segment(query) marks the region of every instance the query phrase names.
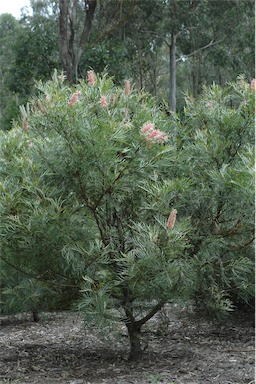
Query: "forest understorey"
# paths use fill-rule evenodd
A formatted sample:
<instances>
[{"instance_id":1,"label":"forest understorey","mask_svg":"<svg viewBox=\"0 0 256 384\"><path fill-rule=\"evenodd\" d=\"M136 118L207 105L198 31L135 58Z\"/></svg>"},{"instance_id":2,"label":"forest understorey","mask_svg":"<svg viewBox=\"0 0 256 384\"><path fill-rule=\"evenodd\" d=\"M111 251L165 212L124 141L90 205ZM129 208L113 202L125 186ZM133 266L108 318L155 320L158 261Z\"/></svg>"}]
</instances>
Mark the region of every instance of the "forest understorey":
<instances>
[{"instance_id":1,"label":"forest understorey","mask_svg":"<svg viewBox=\"0 0 256 384\"><path fill-rule=\"evenodd\" d=\"M0 351L0 384L58 384L126 384L130 383L145 384L154 384L158 383L175 384L254 384L254 319L252 314L235 314L229 317L228 321L215 323L210 323L190 316L186 311L166 310L159 314L146 325L143 331L143 339L145 339L145 350L142 360L136 364L127 362L129 349L128 340L125 330L121 325L118 337L110 336L107 340L103 340L88 328L78 313L64 311L51 313L43 313L39 322L35 323L31 319L30 315L1 316Z\"/></svg>"}]
</instances>

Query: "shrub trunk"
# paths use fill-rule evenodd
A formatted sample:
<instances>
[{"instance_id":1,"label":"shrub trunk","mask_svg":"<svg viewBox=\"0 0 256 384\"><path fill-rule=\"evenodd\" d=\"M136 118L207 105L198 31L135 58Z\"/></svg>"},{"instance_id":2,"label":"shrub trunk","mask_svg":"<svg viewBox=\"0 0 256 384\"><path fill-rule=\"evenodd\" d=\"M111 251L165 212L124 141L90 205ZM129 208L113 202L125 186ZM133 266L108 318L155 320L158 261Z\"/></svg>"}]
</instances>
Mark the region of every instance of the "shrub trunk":
<instances>
[{"instance_id":1,"label":"shrub trunk","mask_svg":"<svg viewBox=\"0 0 256 384\"><path fill-rule=\"evenodd\" d=\"M141 338L140 331L141 331L140 327L136 326L136 323L129 323L127 324L126 324L128 331L130 346L129 361L139 361L142 355Z\"/></svg>"}]
</instances>

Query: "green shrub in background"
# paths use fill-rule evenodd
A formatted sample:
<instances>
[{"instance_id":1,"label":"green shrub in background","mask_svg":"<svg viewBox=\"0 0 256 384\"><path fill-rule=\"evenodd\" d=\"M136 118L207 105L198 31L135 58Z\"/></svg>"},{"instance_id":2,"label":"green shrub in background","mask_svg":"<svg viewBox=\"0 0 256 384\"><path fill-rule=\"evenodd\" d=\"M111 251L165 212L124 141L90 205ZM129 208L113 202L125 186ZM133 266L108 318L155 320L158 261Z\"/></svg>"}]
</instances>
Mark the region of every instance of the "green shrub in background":
<instances>
[{"instance_id":1,"label":"green shrub in background","mask_svg":"<svg viewBox=\"0 0 256 384\"><path fill-rule=\"evenodd\" d=\"M84 313L86 318L103 328L116 322L125 323L130 341L130 360L137 360L142 354L140 335L142 326L169 301L182 298L195 300L197 305L213 311L226 311L232 309L232 300L249 301L253 294L253 262L252 258L253 212L252 135L254 99L251 87L242 79L223 90L215 86L207 89L198 101L187 98L187 106L182 117L165 115L155 106L155 100L146 94L134 92L127 80L124 89L115 87L111 79L104 75L100 77L89 71L87 79L72 89L65 84L64 77L55 73L51 82L38 84L39 96L31 101L30 106L21 108L21 121L10 132L2 133L0 138L1 216L1 246L3 282L2 297L6 311L15 307L19 310L43 310L73 303ZM8 281L6 271L12 276L11 268L19 277L17 286L13 278Z\"/></svg>"}]
</instances>

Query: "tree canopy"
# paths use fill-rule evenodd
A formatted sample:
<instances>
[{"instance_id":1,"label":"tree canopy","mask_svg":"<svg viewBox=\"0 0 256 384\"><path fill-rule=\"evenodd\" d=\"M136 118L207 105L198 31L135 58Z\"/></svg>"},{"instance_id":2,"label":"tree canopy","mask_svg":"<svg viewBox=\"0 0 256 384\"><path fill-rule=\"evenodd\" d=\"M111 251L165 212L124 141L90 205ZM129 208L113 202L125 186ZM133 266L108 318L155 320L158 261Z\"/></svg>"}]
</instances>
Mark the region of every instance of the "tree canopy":
<instances>
[{"instance_id":1,"label":"tree canopy","mask_svg":"<svg viewBox=\"0 0 256 384\"><path fill-rule=\"evenodd\" d=\"M125 78L129 78L138 88L144 89L157 96L160 102L166 105L168 111L176 109L180 111L183 107L183 93L188 91L195 96L199 95L204 84L210 85L213 81L218 84L225 85L227 81L235 81L238 75L244 74L249 82L254 76L254 45L253 41L254 19L254 2L250 0L245 1L231 0L205 0L193 1L187 0L157 1L149 0L139 1L135 0L123 1L111 0L85 1L77 0L71 4L68 0L57 1L51 0L31 1L33 16L28 16L25 11L17 23L16 34L5 34L1 43L5 49L1 51L2 68L0 76L3 87L3 94L9 96L1 98L1 129L10 129L12 118L17 117L18 105L25 103L33 90L34 80L46 80L50 78L54 68L66 70L70 82L86 77L86 72L91 68L100 73L107 67L110 75L115 77L115 82L121 84ZM4 31L6 15L2 15L0 21ZM170 105L175 102L175 109Z\"/></svg>"}]
</instances>

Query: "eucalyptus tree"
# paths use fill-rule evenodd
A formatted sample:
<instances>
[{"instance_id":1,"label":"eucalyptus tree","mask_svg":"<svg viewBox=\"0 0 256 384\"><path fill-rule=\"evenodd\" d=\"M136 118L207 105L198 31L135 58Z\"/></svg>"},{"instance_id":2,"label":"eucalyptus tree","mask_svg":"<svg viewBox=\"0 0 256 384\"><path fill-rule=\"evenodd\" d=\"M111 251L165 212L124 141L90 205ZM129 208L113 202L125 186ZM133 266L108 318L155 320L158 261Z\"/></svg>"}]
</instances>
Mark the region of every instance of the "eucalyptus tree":
<instances>
[{"instance_id":1,"label":"eucalyptus tree","mask_svg":"<svg viewBox=\"0 0 256 384\"><path fill-rule=\"evenodd\" d=\"M198 28L189 23L187 30L183 31L179 44L182 54L178 61L177 76L179 84L186 83L185 90L193 93L196 98L200 93L204 84L212 84L213 82L224 85L229 81L233 81L239 75L244 74L250 82L254 76L254 61L255 51L253 34L254 28L254 1L242 1L230 0L228 1L204 1L198 2L196 17L195 21Z\"/></svg>"},{"instance_id":2,"label":"eucalyptus tree","mask_svg":"<svg viewBox=\"0 0 256 384\"><path fill-rule=\"evenodd\" d=\"M176 111L177 88L180 91L192 90L195 97L200 94L203 84L210 84L214 81L223 85L228 81L235 80L239 74L245 74L250 82L254 72L254 46L253 42L254 20L254 2L231 0L224 1L200 0L191 1L177 0L166 1L166 10L162 28L159 32L168 48L165 53L167 60L165 67L169 74L169 87L168 92L170 109ZM167 83L167 75L164 82Z\"/></svg>"},{"instance_id":3,"label":"eucalyptus tree","mask_svg":"<svg viewBox=\"0 0 256 384\"><path fill-rule=\"evenodd\" d=\"M2 49L1 59L2 63L1 70L1 78L4 86L1 90L5 96L1 101L2 105L2 124L1 129L10 129L12 125L12 120L16 117L19 110L19 105L26 103L34 89L35 80L46 80L50 78L53 72L54 68L60 68L58 27L56 16L53 10L50 6L52 2L46 1L42 1L41 7L36 3L37 7L33 8L34 12L32 16L28 15L24 9L20 20L16 20L10 15L2 15L0 21L0 27L3 30L1 39ZM6 21L6 17L12 18L15 28L11 30L5 30Z\"/></svg>"},{"instance_id":4,"label":"eucalyptus tree","mask_svg":"<svg viewBox=\"0 0 256 384\"><path fill-rule=\"evenodd\" d=\"M63 66L69 82L77 82L79 75L79 65L86 48L97 45L102 40L115 31L118 33L120 29L129 19L134 14L139 1L137 0L131 0L126 2L109 0L107 1L87 0L81 1L77 0L71 3L70 0L60 0L59 4L60 8L59 20L60 34L60 49ZM89 37L95 28L96 34L94 32L94 38Z\"/></svg>"}]
</instances>

